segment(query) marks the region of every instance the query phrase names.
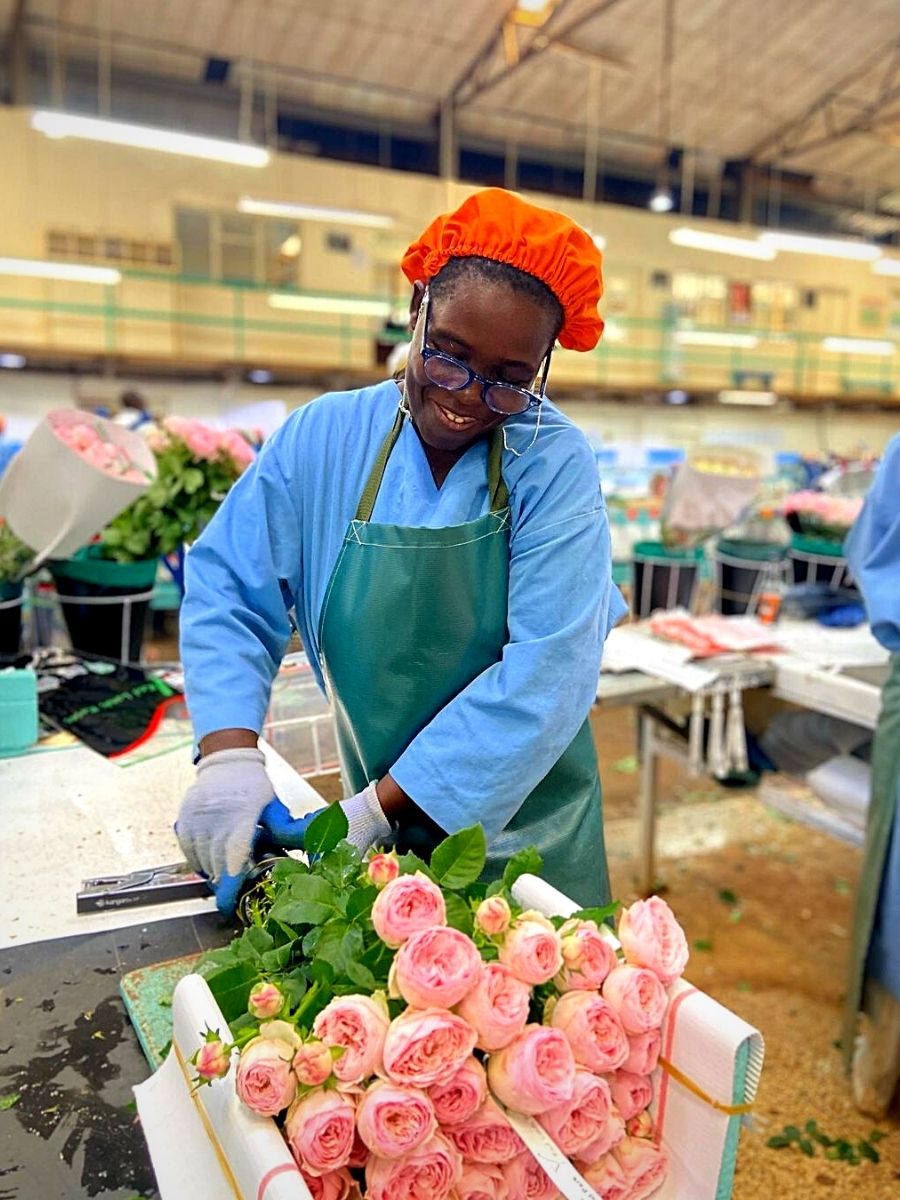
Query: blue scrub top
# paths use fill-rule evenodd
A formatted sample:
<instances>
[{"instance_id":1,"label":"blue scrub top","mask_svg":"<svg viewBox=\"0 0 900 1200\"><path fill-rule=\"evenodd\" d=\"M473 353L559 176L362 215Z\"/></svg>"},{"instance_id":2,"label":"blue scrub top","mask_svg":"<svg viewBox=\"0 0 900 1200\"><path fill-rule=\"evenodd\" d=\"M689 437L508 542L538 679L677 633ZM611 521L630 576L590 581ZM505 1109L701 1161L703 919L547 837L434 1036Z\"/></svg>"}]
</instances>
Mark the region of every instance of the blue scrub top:
<instances>
[{"instance_id":1,"label":"blue scrub top","mask_svg":"<svg viewBox=\"0 0 900 1200\"><path fill-rule=\"evenodd\" d=\"M523 455L503 454L503 473L510 493L511 531L508 643L501 658L451 701L413 741L390 771L402 789L449 833L480 819L490 839L503 828L573 739L594 701L605 634L627 609L612 581L608 522L592 450L581 432L550 403L545 401L536 443L529 449L536 418L532 411L506 423L508 442ZM346 531L380 447L395 418L400 393L390 380L358 391L326 394L296 412L267 443L187 556L182 645L187 697L197 739L223 727L262 729L273 679L290 636L289 609L294 611L305 650L322 687L318 630L325 592ZM474 520L488 511L486 438L471 446L437 489L418 435L407 420L389 460L372 518L377 523L440 528ZM453 613L435 612L435 621L453 621Z\"/></svg>"},{"instance_id":2,"label":"blue scrub top","mask_svg":"<svg viewBox=\"0 0 900 1200\"><path fill-rule=\"evenodd\" d=\"M845 540L845 551L849 564L862 592L872 632L878 641L893 653L900 652L900 433L889 442L859 517Z\"/></svg>"}]
</instances>

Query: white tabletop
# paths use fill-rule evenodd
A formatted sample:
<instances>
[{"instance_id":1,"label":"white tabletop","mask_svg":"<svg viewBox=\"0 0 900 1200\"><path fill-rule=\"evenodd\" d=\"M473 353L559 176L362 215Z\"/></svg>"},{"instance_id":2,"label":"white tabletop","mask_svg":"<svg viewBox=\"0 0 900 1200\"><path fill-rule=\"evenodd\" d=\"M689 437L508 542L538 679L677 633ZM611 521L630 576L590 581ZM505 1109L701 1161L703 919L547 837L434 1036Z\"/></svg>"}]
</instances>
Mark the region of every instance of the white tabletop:
<instances>
[{"instance_id":1,"label":"white tabletop","mask_svg":"<svg viewBox=\"0 0 900 1200\"><path fill-rule=\"evenodd\" d=\"M65 936L133 925L213 910L212 898L78 915L74 902L83 879L183 861L172 827L183 794L195 773L188 747L124 768L80 744L70 748L42 751L0 761L0 948ZM322 798L278 755L264 744L269 772L278 795L296 816L323 806Z\"/></svg>"}]
</instances>

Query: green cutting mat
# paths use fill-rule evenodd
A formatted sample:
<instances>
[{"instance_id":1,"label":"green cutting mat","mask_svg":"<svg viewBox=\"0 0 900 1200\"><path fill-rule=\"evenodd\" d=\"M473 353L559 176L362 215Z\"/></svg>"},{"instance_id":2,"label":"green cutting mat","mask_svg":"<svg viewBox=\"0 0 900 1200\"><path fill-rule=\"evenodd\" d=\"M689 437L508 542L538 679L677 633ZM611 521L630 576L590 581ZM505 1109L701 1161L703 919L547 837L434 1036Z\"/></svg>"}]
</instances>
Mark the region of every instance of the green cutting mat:
<instances>
[{"instance_id":1,"label":"green cutting mat","mask_svg":"<svg viewBox=\"0 0 900 1200\"><path fill-rule=\"evenodd\" d=\"M120 993L144 1054L153 1070L161 1064L168 1050L172 1034L171 1000L176 984L194 969L202 955L194 954L176 958L132 971L121 979L119 987Z\"/></svg>"}]
</instances>

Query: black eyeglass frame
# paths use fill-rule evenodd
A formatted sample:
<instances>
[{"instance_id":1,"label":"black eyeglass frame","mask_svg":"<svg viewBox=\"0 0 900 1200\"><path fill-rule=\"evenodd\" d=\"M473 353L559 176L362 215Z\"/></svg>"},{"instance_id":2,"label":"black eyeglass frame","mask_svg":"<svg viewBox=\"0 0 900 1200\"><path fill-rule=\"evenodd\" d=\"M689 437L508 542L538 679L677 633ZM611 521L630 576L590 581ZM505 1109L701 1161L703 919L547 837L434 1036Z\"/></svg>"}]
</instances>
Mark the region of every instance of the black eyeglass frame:
<instances>
[{"instance_id":1,"label":"black eyeglass frame","mask_svg":"<svg viewBox=\"0 0 900 1200\"><path fill-rule=\"evenodd\" d=\"M431 383L447 391L460 391L470 386L473 380L481 384L481 400L491 411L504 416L520 415L532 408L539 407L545 398L545 392L553 350L552 343L544 359L538 392L501 381L488 379L472 369L464 362L447 353L427 346L430 297L427 289L422 302L425 309L422 342L419 352L422 359L424 373ZM433 378L428 369L428 363L435 359L466 373L466 379L455 386ZM515 393L523 397L523 407L516 409L500 408L491 403L489 397L490 390L496 386Z\"/></svg>"}]
</instances>

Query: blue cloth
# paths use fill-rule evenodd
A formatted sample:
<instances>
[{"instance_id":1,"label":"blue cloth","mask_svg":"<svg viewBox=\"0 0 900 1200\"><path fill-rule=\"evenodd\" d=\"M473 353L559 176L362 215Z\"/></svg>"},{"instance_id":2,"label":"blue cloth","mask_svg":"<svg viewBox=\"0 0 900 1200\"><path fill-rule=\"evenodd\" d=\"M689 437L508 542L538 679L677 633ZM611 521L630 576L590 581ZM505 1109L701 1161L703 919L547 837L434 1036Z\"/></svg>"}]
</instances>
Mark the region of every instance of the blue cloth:
<instances>
[{"instance_id":1,"label":"blue cloth","mask_svg":"<svg viewBox=\"0 0 900 1200\"><path fill-rule=\"evenodd\" d=\"M534 411L507 422L508 441L523 457L504 452L503 469L511 504L509 639L502 658L449 703L413 741L391 770L398 784L448 833L480 819L491 837L501 829L575 736L595 697L603 640L627 609L612 581L608 522L592 451L582 433L549 402L545 402L536 444L526 451L534 430ZM296 412L266 444L187 557L181 643L187 698L197 738L226 726L261 730L274 676L290 635L288 608L293 607L305 650L321 686L318 622L331 573L373 462L394 418L398 401L397 385L388 381L359 391L325 395ZM488 512L486 439L470 447L437 489L416 431L406 422L389 461L373 514L374 522L436 528L470 522ZM435 621L453 621L453 613L435 612Z\"/></svg>"},{"instance_id":2,"label":"blue cloth","mask_svg":"<svg viewBox=\"0 0 900 1200\"><path fill-rule=\"evenodd\" d=\"M863 594L873 635L891 652L900 652L900 435L896 435L888 445L859 517L846 538L844 548L848 563Z\"/></svg>"},{"instance_id":3,"label":"blue cloth","mask_svg":"<svg viewBox=\"0 0 900 1200\"><path fill-rule=\"evenodd\" d=\"M883 870L866 966L866 975L876 979L900 1002L900 949L898 945L900 925L900 780L898 780L897 793L888 849Z\"/></svg>"}]
</instances>

